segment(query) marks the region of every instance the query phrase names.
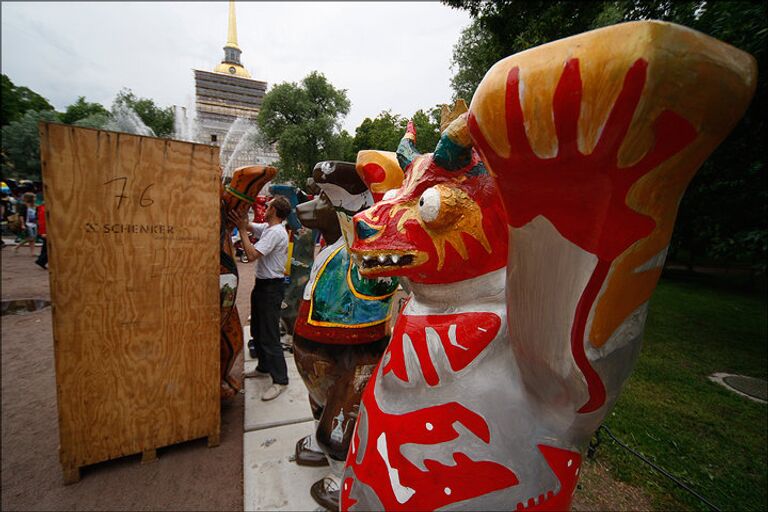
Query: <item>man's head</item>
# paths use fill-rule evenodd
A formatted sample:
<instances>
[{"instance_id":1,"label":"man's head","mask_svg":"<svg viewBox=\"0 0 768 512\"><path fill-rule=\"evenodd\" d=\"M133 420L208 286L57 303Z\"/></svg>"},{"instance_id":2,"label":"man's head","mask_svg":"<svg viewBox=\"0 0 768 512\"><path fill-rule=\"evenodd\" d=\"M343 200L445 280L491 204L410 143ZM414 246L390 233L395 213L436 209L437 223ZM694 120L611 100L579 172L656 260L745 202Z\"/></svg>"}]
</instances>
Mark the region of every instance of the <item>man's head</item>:
<instances>
[{"instance_id":1,"label":"man's head","mask_svg":"<svg viewBox=\"0 0 768 512\"><path fill-rule=\"evenodd\" d=\"M282 220L286 219L289 215L291 211L291 206L288 200L283 196L278 195L268 203L268 207L267 216L269 216L270 210L274 212L275 216L279 219Z\"/></svg>"}]
</instances>

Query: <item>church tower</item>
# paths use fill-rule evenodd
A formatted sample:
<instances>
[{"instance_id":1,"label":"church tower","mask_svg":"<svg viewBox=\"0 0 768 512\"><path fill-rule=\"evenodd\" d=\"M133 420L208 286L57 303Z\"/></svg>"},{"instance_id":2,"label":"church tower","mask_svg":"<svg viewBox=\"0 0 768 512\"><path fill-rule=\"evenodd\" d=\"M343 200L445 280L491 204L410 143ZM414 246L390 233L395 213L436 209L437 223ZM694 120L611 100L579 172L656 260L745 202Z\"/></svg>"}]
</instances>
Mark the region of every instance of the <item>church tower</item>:
<instances>
[{"instance_id":1,"label":"church tower","mask_svg":"<svg viewBox=\"0 0 768 512\"><path fill-rule=\"evenodd\" d=\"M236 15L234 1L230 0L229 9L227 39L224 48L224 59L210 71L194 69L197 119L199 127L199 141L216 145L223 144L227 134L235 121L240 117L250 123L255 124L267 87L267 82L253 79L241 62L242 51L238 44ZM256 155L241 155L238 164L267 163L277 160L277 152L272 151ZM220 155L222 167L226 164L234 148L223 147ZM228 145L236 144L237 140L229 137Z\"/></svg>"},{"instance_id":2,"label":"church tower","mask_svg":"<svg viewBox=\"0 0 768 512\"><path fill-rule=\"evenodd\" d=\"M237 43L237 30L234 0L229 0L229 13L227 43L224 47L225 56L219 65L214 68L214 71L220 73L226 73L247 78L252 78L249 72L241 65L240 56L242 52Z\"/></svg>"}]
</instances>

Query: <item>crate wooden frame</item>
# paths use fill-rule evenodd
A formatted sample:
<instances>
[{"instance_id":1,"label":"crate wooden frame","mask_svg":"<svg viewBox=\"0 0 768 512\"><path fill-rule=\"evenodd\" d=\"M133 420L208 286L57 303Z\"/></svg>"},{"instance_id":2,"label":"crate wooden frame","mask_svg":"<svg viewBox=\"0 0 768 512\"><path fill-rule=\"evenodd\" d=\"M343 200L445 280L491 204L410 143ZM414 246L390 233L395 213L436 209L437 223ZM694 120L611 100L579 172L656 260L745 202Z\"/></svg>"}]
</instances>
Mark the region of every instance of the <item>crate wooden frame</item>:
<instances>
[{"instance_id":1,"label":"crate wooden frame","mask_svg":"<svg viewBox=\"0 0 768 512\"><path fill-rule=\"evenodd\" d=\"M219 364L219 212L220 172L217 147L50 123L39 124L47 224L60 442L59 453L66 484L78 481L81 466L141 452L143 462L153 461L157 448L207 436L209 446L218 446L220 433Z\"/></svg>"}]
</instances>

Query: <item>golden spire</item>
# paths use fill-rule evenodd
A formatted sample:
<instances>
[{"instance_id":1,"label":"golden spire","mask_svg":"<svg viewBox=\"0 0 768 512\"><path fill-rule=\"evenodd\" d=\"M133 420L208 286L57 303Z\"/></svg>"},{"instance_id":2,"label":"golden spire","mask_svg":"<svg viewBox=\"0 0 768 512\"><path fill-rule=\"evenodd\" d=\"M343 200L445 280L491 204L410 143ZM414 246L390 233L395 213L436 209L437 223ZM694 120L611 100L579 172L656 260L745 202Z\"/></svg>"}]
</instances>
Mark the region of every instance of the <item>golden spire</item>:
<instances>
[{"instance_id":1,"label":"golden spire","mask_svg":"<svg viewBox=\"0 0 768 512\"><path fill-rule=\"evenodd\" d=\"M229 12L228 33L226 46L234 48L239 49L237 41L237 30L235 10L234 0L229 0Z\"/></svg>"},{"instance_id":2,"label":"golden spire","mask_svg":"<svg viewBox=\"0 0 768 512\"><path fill-rule=\"evenodd\" d=\"M251 77L247 70L243 67L240 61L241 50L237 43L237 31L234 1L230 0L229 5L229 13L227 41L224 47L225 58L214 69L215 72L239 76L247 78Z\"/></svg>"}]
</instances>

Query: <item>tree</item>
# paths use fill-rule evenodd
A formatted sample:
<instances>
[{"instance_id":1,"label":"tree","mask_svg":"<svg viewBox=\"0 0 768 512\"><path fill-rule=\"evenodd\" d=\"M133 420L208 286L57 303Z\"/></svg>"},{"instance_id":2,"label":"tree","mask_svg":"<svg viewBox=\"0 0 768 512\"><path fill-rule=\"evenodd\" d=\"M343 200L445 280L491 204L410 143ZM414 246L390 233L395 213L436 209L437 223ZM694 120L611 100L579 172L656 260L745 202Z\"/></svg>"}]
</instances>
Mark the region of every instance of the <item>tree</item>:
<instances>
[{"instance_id":1,"label":"tree","mask_svg":"<svg viewBox=\"0 0 768 512\"><path fill-rule=\"evenodd\" d=\"M101 116L102 118L106 117L109 113L105 107L98 103L91 103L86 101L84 96L80 96L76 102L68 106L61 118L62 122L68 124L74 124L79 121L94 116Z\"/></svg>"},{"instance_id":2,"label":"tree","mask_svg":"<svg viewBox=\"0 0 768 512\"><path fill-rule=\"evenodd\" d=\"M340 134L340 121L349 111L350 103L345 90L336 89L321 72L313 71L298 84L285 82L276 85L265 95L258 118L259 126L270 143L276 143L280 159L278 163L282 180L291 181L296 185L303 186L317 161L345 158L349 152L349 135Z\"/></svg>"},{"instance_id":3,"label":"tree","mask_svg":"<svg viewBox=\"0 0 768 512\"><path fill-rule=\"evenodd\" d=\"M166 137L172 135L174 128L174 112L172 107L161 108L156 105L153 100L145 98L138 98L129 88L124 88L117 95L113 101L112 108L112 112L113 116L122 111L127 107L136 113L144 124L153 131L157 137Z\"/></svg>"},{"instance_id":4,"label":"tree","mask_svg":"<svg viewBox=\"0 0 768 512\"><path fill-rule=\"evenodd\" d=\"M709 260L719 263L750 265L759 272L765 273L768 239L764 223L768 214L768 190L765 171L765 149L768 145L766 126L766 97L768 93L768 83L764 71L768 65L767 52L768 34L767 7L764 2L707 2L695 20L688 26L724 41L750 53L757 59L759 73L756 92L751 105L735 129L704 164L692 181L681 203L679 218L673 241L678 253L672 256L687 257L690 265Z\"/></svg>"},{"instance_id":5,"label":"tree","mask_svg":"<svg viewBox=\"0 0 768 512\"><path fill-rule=\"evenodd\" d=\"M341 130L337 137L333 137L331 146L329 149L329 154L333 155L337 155L339 160L351 162L355 162L357 152L354 148L354 138L345 130Z\"/></svg>"},{"instance_id":6,"label":"tree","mask_svg":"<svg viewBox=\"0 0 768 512\"><path fill-rule=\"evenodd\" d=\"M484 2L469 0L448 0L444 2L452 7L469 11L474 21L463 32L454 48L452 68L457 70L451 80L455 99L463 99L469 103L477 86L491 65L502 58L541 44L616 22L621 20L618 12L614 12L608 7L617 2L568 0L561 1L541 0L505 0L494 2Z\"/></svg>"},{"instance_id":7,"label":"tree","mask_svg":"<svg viewBox=\"0 0 768 512\"><path fill-rule=\"evenodd\" d=\"M670 21L690 27L751 53L757 59L759 71L768 69L766 54L768 31L766 2L739 1L719 2L706 1L636 0L594 1L500 0L491 3L474 0L443 0L449 6L468 11L474 20L463 32L454 48L452 67L455 71L452 81L455 96L469 100L488 68L500 59L538 45L618 22L648 19ZM691 183L682 201L670 249L670 258L684 258L691 265L704 261L725 264L748 264L765 273L768 242L765 226L768 198L765 174L766 120L765 112L768 93L766 75L761 71L758 75L757 91L751 105L736 128L703 165Z\"/></svg>"},{"instance_id":8,"label":"tree","mask_svg":"<svg viewBox=\"0 0 768 512\"><path fill-rule=\"evenodd\" d=\"M60 121L59 116L55 111L45 110L40 112L29 109L20 119L2 128L2 150L7 160L4 163L5 171L10 176L21 179L39 180L41 176L39 130L38 125L39 121Z\"/></svg>"},{"instance_id":9,"label":"tree","mask_svg":"<svg viewBox=\"0 0 768 512\"><path fill-rule=\"evenodd\" d=\"M451 85L454 91L453 99L463 99L470 102L477 87L487 71L499 58L504 52L482 26L478 20L473 20L467 28L462 31L458 41L454 46L451 67L455 71L451 81Z\"/></svg>"},{"instance_id":10,"label":"tree","mask_svg":"<svg viewBox=\"0 0 768 512\"><path fill-rule=\"evenodd\" d=\"M408 121L397 114L393 114L390 110L380 112L374 119L369 118L365 118L361 124L356 129L353 146L356 152L369 149L374 150L395 151L401 138L402 138Z\"/></svg>"},{"instance_id":11,"label":"tree","mask_svg":"<svg viewBox=\"0 0 768 512\"><path fill-rule=\"evenodd\" d=\"M107 113L95 113L88 116L84 118L78 120L73 123L76 126L86 127L90 128L99 129L106 129L107 124L111 121L111 116L108 111Z\"/></svg>"},{"instance_id":12,"label":"tree","mask_svg":"<svg viewBox=\"0 0 768 512\"><path fill-rule=\"evenodd\" d=\"M411 119L416 130L416 146L419 151L423 153L433 152L440 137L440 105L431 110L429 114L420 109L415 113Z\"/></svg>"},{"instance_id":13,"label":"tree","mask_svg":"<svg viewBox=\"0 0 768 512\"><path fill-rule=\"evenodd\" d=\"M55 111L54 107L43 97L26 87L20 86L15 86L7 75L2 74L1 80L2 119L0 125L6 126L15 121L18 121L27 111Z\"/></svg>"},{"instance_id":14,"label":"tree","mask_svg":"<svg viewBox=\"0 0 768 512\"><path fill-rule=\"evenodd\" d=\"M370 149L389 151L395 151L406 130L408 119L388 110L382 112L374 119L366 118L356 130L353 146L355 151ZM412 117L417 136L416 145L418 150L423 153L433 152L439 138L439 122L440 110L439 106L432 109L429 115L420 109Z\"/></svg>"}]
</instances>

